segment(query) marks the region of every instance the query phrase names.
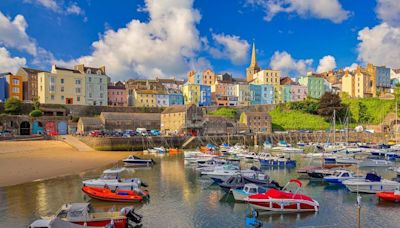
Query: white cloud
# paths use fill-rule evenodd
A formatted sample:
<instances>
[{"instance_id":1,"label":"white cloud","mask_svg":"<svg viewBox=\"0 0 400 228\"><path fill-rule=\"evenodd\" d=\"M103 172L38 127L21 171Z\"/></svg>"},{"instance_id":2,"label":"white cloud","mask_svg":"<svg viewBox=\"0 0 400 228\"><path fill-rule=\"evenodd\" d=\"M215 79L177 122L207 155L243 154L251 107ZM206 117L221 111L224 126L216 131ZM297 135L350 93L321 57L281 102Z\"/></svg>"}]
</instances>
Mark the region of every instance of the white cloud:
<instances>
[{"instance_id":1,"label":"white cloud","mask_svg":"<svg viewBox=\"0 0 400 228\"><path fill-rule=\"evenodd\" d=\"M15 57L11 57L10 54L6 48L2 47L0 47L0 72L10 72L15 73L18 69L20 67L25 65L26 64L26 60L25 58Z\"/></svg>"},{"instance_id":2,"label":"white cloud","mask_svg":"<svg viewBox=\"0 0 400 228\"><path fill-rule=\"evenodd\" d=\"M78 3L74 3L70 4L66 9L66 12L69 14L84 15L84 11L76 4Z\"/></svg>"},{"instance_id":3,"label":"white cloud","mask_svg":"<svg viewBox=\"0 0 400 228\"><path fill-rule=\"evenodd\" d=\"M328 56L325 56L319 60L319 64L317 68L317 73L321 73L325 72L330 71L336 68L336 61L334 57L330 55L326 55Z\"/></svg>"},{"instance_id":4,"label":"white cloud","mask_svg":"<svg viewBox=\"0 0 400 228\"><path fill-rule=\"evenodd\" d=\"M358 45L358 60L364 63L372 63L376 65L385 65L394 68L398 68L400 65L399 58L400 60L400 28L392 27L385 23L383 23L372 28L367 27L358 32L358 39L360 42Z\"/></svg>"},{"instance_id":5,"label":"white cloud","mask_svg":"<svg viewBox=\"0 0 400 228\"><path fill-rule=\"evenodd\" d=\"M376 11L379 18L383 21L387 23L392 26L400 26L400 4L399 0L377 0L377 4Z\"/></svg>"},{"instance_id":6,"label":"white cloud","mask_svg":"<svg viewBox=\"0 0 400 228\"><path fill-rule=\"evenodd\" d=\"M39 5L56 12L61 10L60 6L59 6L55 0L27 0L24 2L29 2L29 3L31 2Z\"/></svg>"},{"instance_id":7,"label":"white cloud","mask_svg":"<svg viewBox=\"0 0 400 228\"><path fill-rule=\"evenodd\" d=\"M145 6L146 10L149 14L149 21L143 22L135 19L130 22L123 28L116 30L107 30L101 39L91 44L94 50L91 55L85 56L69 61L58 61L58 63L65 65L71 65L77 63L81 63L94 66L106 65L108 71L114 80L118 80L136 76L147 77L153 77L154 75L165 76L169 76L174 75L183 77L190 68L192 64L199 62L205 62L201 60L197 61L196 55L201 46L199 35L196 25L200 20L201 16L197 10L193 9L193 0L145 0Z\"/></svg>"},{"instance_id":8,"label":"white cloud","mask_svg":"<svg viewBox=\"0 0 400 228\"><path fill-rule=\"evenodd\" d=\"M23 15L18 15L13 19L7 17L0 11L0 44L1 44L9 48L14 48L23 51L25 51L32 55L37 55L37 48L35 42L27 35L26 30L28 25Z\"/></svg>"},{"instance_id":9,"label":"white cloud","mask_svg":"<svg viewBox=\"0 0 400 228\"><path fill-rule=\"evenodd\" d=\"M63 1L49 0L24 0L25 3L29 3L38 5L39 6L43 7L56 13L68 15L69 14L76 15L80 15L84 16L85 12L80 8L76 2L70 2L68 6L65 6ZM85 19L86 21L86 16Z\"/></svg>"},{"instance_id":10,"label":"white cloud","mask_svg":"<svg viewBox=\"0 0 400 228\"><path fill-rule=\"evenodd\" d=\"M353 63L349 66L344 68L344 70L346 70L353 71L357 69L358 65L357 63Z\"/></svg>"},{"instance_id":11,"label":"white cloud","mask_svg":"<svg viewBox=\"0 0 400 228\"><path fill-rule=\"evenodd\" d=\"M282 52L276 51L272 57L270 63L270 65L273 69L282 71L282 75L285 75L292 74L293 76L302 75L306 74L307 71L312 69L312 65L313 61L312 59L301 59L299 60L293 59L291 55L285 51Z\"/></svg>"},{"instance_id":12,"label":"white cloud","mask_svg":"<svg viewBox=\"0 0 400 228\"><path fill-rule=\"evenodd\" d=\"M295 13L304 18L309 17L324 19L330 20L335 23L339 23L347 19L350 13L342 8L342 6L338 0L247 0L246 3L253 6L260 7L264 10L266 14L264 18L267 21L271 21L275 15L282 12L285 13Z\"/></svg>"},{"instance_id":13,"label":"white cloud","mask_svg":"<svg viewBox=\"0 0 400 228\"><path fill-rule=\"evenodd\" d=\"M213 33L212 36L214 40L220 47L218 48L213 47L209 49L210 54L215 58L224 59L229 59L232 63L236 64L240 64L244 63L247 59L247 55L249 47L249 43L245 40L241 40L239 36L232 35L216 34Z\"/></svg>"}]
</instances>

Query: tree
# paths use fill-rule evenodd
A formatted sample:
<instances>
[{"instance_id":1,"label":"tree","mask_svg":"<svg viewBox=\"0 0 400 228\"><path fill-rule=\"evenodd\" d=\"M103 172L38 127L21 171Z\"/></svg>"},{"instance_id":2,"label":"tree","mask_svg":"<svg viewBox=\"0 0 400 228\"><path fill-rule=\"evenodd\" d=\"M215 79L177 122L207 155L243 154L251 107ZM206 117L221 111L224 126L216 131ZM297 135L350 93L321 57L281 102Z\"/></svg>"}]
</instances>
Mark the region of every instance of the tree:
<instances>
[{"instance_id":1,"label":"tree","mask_svg":"<svg viewBox=\"0 0 400 228\"><path fill-rule=\"evenodd\" d=\"M38 97L34 97L33 100L34 111L35 110L39 110L40 106L39 98Z\"/></svg>"},{"instance_id":2,"label":"tree","mask_svg":"<svg viewBox=\"0 0 400 228\"><path fill-rule=\"evenodd\" d=\"M366 105L361 102L359 102L359 122L362 123L367 123L369 122L371 118L368 114L367 112L367 108Z\"/></svg>"},{"instance_id":3,"label":"tree","mask_svg":"<svg viewBox=\"0 0 400 228\"><path fill-rule=\"evenodd\" d=\"M342 113L343 106L341 102L341 100L338 94L335 94L330 92L326 92L320 99L318 112L321 116L330 117L333 115L334 111L336 111L336 119L340 119L340 115L338 114Z\"/></svg>"},{"instance_id":4,"label":"tree","mask_svg":"<svg viewBox=\"0 0 400 228\"><path fill-rule=\"evenodd\" d=\"M42 111L38 109L36 109L32 111L28 114L32 117L39 117L43 115Z\"/></svg>"},{"instance_id":5,"label":"tree","mask_svg":"<svg viewBox=\"0 0 400 228\"><path fill-rule=\"evenodd\" d=\"M7 99L4 105L5 109L5 112L9 114L13 114L16 115L21 113L22 107L22 103L19 99L12 97L11 97Z\"/></svg>"}]
</instances>

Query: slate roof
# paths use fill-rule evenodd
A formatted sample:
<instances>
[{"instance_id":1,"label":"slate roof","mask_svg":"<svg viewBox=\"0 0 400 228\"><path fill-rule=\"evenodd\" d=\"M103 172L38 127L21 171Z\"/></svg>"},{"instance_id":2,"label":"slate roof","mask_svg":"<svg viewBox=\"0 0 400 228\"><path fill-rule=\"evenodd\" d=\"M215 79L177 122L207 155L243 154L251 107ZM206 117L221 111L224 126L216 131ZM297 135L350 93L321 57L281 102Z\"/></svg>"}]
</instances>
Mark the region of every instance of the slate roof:
<instances>
[{"instance_id":1,"label":"slate roof","mask_svg":"<svg viewBox=\"0 0 400 228\"><path fill-rule=\"evenodd\" d=\"M185 112L193 105L178 105L174 106L171 106L166 108L162 113L163 114L176 113Z\"/></svg>"},{"instance_id":2,"label":"slate roof","mask_svg":"<svg viewBox=\"0 0 400 228\"><path fill-rule=\"evenodd\" d=\"M35 69L24 67L22 67L23 70L30 74L36 74L42 72L47 72L49 71Z\"/></svg>"},{"instance_id":3,"label":"slate roof","mask_svg":"<svg viewBox=\"0 0 400 228\"><path fill-rule=\"evenodd\" d=\"M79 122L80 122L84 125L89 126L87 125L97 126L101 126L102 124L102 122L100 118L98 117L80 117Z\"/></svg>"},{"instance_id":4,"label":"slate roof","mask_svg":"<svg viewBox=\"0 0 400 228\"><path fill-rule=\"evenodd\" d=\"M99 115L102 117L106 120L112 120L110 121L120 120L145 120L156 120L154 121L160 120L161 116L160 113L131 113L113 112L103 112Z\"/></svg>"}]
</instances>

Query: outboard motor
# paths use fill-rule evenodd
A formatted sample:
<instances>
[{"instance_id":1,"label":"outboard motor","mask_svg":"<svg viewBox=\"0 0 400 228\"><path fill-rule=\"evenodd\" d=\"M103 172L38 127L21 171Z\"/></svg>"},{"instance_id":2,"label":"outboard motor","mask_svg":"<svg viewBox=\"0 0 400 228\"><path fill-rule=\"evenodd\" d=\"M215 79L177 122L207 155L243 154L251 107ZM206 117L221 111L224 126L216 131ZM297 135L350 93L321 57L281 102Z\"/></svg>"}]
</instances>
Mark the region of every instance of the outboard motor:
<instances>
[{"instance_id":1,"label":"outboard motor","mask_svg":"<svg viewBox=\"0 0 400 228\"><path fill-rule=\"evenodd\" d=\"M142 216L136 213L135 213L134 209L131 209L126 215L126 216L130 222L131 221L134 222L136 224L140 224L142 219Z\"/></svg>"}]
</instances>

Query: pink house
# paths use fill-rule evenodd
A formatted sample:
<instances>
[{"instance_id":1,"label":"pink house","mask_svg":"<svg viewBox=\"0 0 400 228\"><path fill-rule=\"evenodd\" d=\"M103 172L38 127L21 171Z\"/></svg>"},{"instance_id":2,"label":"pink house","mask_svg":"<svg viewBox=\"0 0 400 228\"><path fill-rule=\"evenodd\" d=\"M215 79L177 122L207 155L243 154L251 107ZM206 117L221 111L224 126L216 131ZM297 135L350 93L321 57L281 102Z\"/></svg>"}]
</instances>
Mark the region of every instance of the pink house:
<instances>
[{"instance_id":1,"label":"pink house","mask_svg":"<svg viewBox=\"0 0 400 228\"><path fill-rule=\"evenodd\" d=\"M306 86L298 85L291 85L291 101L301 101L306 99L307 97L307 88Z\"/></svg>"},{"instance_id":2,"label":"pink house","mask_svg":"<svg viewBox=\"0 0 400 228\"><path fill-rule=\"evenodd\" d=\"M124 83L123 83L119 81L118 82L109 84L108 87L108 105L111 106L127 106L127 94Z\"/></svg>"}]
</instances>

